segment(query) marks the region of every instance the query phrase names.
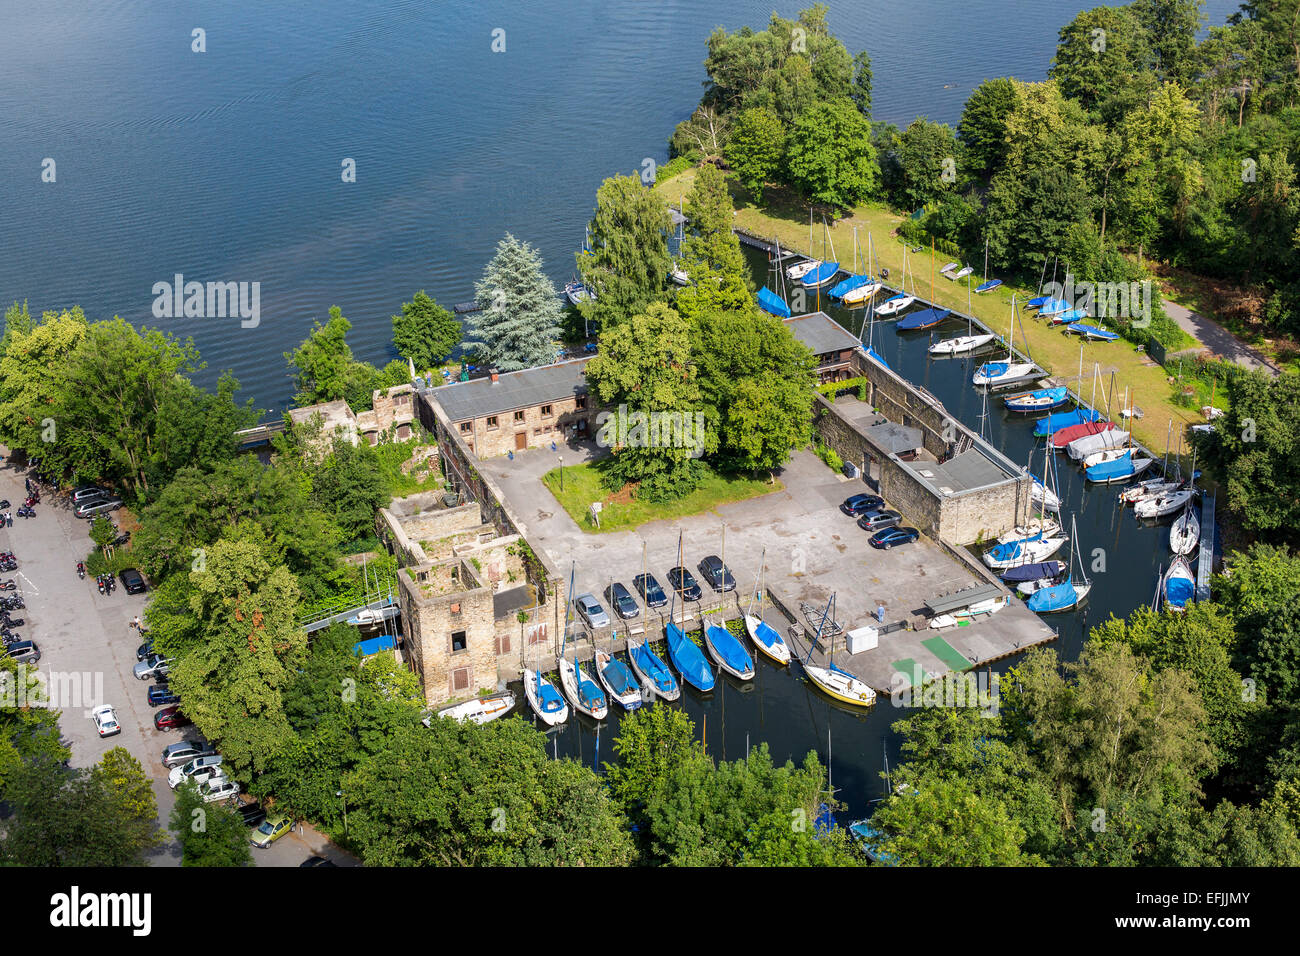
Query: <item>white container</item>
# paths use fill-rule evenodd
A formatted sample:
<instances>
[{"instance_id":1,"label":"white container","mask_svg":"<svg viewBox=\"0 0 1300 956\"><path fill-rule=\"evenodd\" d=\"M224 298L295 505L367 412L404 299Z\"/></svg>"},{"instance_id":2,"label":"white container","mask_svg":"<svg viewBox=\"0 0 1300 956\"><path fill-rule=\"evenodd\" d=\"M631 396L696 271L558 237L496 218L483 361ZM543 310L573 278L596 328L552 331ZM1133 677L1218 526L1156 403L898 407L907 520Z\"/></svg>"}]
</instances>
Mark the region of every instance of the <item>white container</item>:
<instances>
[{"instance_id":1,"label":"white container","mask_svg":"<svg viewBox=\"0 0 1300 956\"><path fill-rule=\"evenodd\" d=\"M878 648L879 634L878 629L872 626L865 626L847 632L847 647L849 655L854 655L869 650Z\"/></svg>"}]
</instances>

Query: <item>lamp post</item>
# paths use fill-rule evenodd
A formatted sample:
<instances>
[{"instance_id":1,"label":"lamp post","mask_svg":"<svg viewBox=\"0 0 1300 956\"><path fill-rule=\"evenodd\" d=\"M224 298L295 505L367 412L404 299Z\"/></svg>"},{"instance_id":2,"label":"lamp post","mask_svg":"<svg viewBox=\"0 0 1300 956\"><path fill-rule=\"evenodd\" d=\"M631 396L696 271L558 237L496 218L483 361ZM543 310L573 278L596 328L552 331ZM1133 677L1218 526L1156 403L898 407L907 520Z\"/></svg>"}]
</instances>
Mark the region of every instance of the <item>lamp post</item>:
<instances>
[{"instance_id":1,"label":"lamp post","mask_svg":"<svg viewBox=\"0 0 1300 956\"><path fill-rule=\"evenodd\" d=\"M348 832L348 828L346 806L346 801L343 797L343 791L341 789L335 793L342 800L343 813L343 817L345 825L345 836Z\"/></svg>"},{"instance_id":2,"label":"lamp post","mask_svg":"<svg viewBox=\"0 0 1300 956\"><path fill-rule=\"evenodd\" d=\"M563 457L561 454L559 457L560 469L560 489L562 493L564 489Z\"/></svg>"}]
</instances>

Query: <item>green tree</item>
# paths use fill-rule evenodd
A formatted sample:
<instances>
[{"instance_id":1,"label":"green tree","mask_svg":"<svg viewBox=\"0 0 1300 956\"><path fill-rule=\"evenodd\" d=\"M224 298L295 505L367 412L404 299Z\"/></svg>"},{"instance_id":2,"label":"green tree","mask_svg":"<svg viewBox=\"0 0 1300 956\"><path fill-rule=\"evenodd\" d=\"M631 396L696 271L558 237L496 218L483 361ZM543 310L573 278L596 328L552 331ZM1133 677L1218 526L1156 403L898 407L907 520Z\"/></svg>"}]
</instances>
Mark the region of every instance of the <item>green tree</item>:
<instances>
[{"instance_id":1,"label":"green tree","mask_svg":"<svg viewBox=\"0 0 1300 956\"><path fill-rule=\"evenodd\" d=\"M734 169L741 184L753 194L756 202L761 202L765 184L775 180L781 169L784 158L786 132L779 118L769 110L754 107L737 114L725 150L726 162Z\"/></svg>"},{"instance_id":2,"label":"green tree","mask_svg":"<svg viewBox=\"0 0 1300 956\"><path fill-rule=\"evenodd\" d=\"M919 789L909 788L902 793L893 795L872 815L872 825L885 836L878 849L899 866L1011 866L1036 865L1039 861L1023 853L1024 831L1008 813L1006 807L997 799L976 794L963 778L926 778Z\"/></svg>"},{"instance_id":3,"label":"green tree","mask_svg":"<svg viewBox=\"0 0 1300 956\"><path fill-rule=\"evenodd\" d=\"M414 296L411 302L401 304L401 314L392 317L394 343L399 354L413 362L418 371L425 371L440 366L461 341L461 325L450 312L439 305L421 289Z\"/></svg>"},{"instance_id":4,"label":"green tree","mask_svg":"<svg viewBox=\"0 0 1300 956\"><path fill-rule=\"evenodd\" d=\"M554 285L544 273L540 256L532 246L508 234L498 244L496 253L476 285L477 300L484 308L470 319L471 344L477 348L479 361L502 371L514 371L554 362L560 335L561 309Z\"/></svg>"},{"instance_id":5,"label":"green tree","mask_svg":"<svg viewBox=\"0 0 1300 956\"><path fill-rule=\"evenodd\" d=\"M870 56L864 49L853 56L853 76L850 97L861 114L867 119L871 119L872 102L873 75Z\"/></svg>"},{"instance_id":6,"label":"green tree","mask_svg":"<svg viewBox=\"0 0 1300 956\"><path fill-rule=\"evenodd\" d=\"M658 191L646 188L637 175L609 177L597 190L595 213L588 227L589 241L586 248L577 254L577 267L586 285L597 292L597 301L583 304L582 313L602 330L641 311L665 291L672 260L668 253L667 238L671 225L668 206Z\"/></svg>"},{"instance_id":7,"label":"green tree","mask_svg":"<svg viewBox=\"0 0 1300 956\"><path fill-rule=\"evenodd\" d=\"M998 171L1004 151L1007 119L1016 108L1019 98L1015 82L1007 77L984 80L971 94L966 101L958 128L965 151L965 165L973 175L990 176Z\"/></svg>"},{"instance_id":8,"label":"green tree","mask_svg":"<svg viewBox=\"0 0 1300 956\"><path fill-rule=\"evenodd\" d=\"M180 843L182 851L182 866L213 867L235 867L252 865L252 858L248 828L234 808L217 803L204 803L197 784L187 780L176 792L177 796L170 818L170 827Z\"/></svg>"},{"instance_id":9,"label":"green tree","mask_svg":"<svg viewBox=\"0 0 1300 956\"><path fill-rule=\"evenodd\" d=\"M1131 7L1147 33L1147 40L1154 56L1154 66L1162 78L1185 82L1190 79L1195 62L1196 35L1204 21L1203 0L1135 0Z\"/></svg>"},{"instance_id":10,"label":"green tree","mask_svg":"<svg viewBox=\"0 0 1300 956\"><path fill-rule=\"evenodd\" d=\"M801 115L792 127L787 147L788 166L791 183L811 200L839 209L849 208L876 195L879 184L879 169L874 146L870 143L870 125L848 99L819 103Z\"/></svg>"},{"instance_id":11,"label":"green tree","mask_svg":"<svg viewBox=\"0 0 1300 956\"><path fill-rule=\"evenodd\" d=\"M1057 81L1064 96L1078 100L1086 109L1093 109L1119 92L1122 87L1132 82L1135 69L1149 62L1152 55L1147 45L1147 36L1132 7L1110 7L1102 6L1081 12L1061 30L1050 76Z\"/></svg>"},{"instance_id":12,"label":"green tree","mask_svg":"<svg viewBox=\"0 0 1300 956\"><path fill-rule=\"evenodd\" d=\"M91 774L102 786L105 793L112 795L121 815L121 826L132 833L132 842L144 849L160 845L163 841L163 833L158 827L158 809L151 782L139 761L123 747L114 747L107 751L96 766L91 769Z\"/></svg>"},{"instance_id":13,"label":"green tree","mask_svg":"<svg viewBox=\"0 0 1300 956\"><path fill-rule=\"evenodd\" d=\"M20 665L6 655L0 658L0 799L7 799L8 778L29 763L48 762L55 765L61 764L70 757L70 750L62 740L59 728L59 711L48 706L48 696L38 668L26 664Z\"/></svg>"},{"instance_id":14,"label":"green tree","mask_svg":"<svg viewBox=\"0 0 1300 956\"><path fill-rule=\"evenodd\" d=\"M363 538L373 533L378 509L387 505L392 497L391 487L379 464L375 450L366 443L354 445L344 437L335 435L332 440L330 453L317 464L309 468L313 502L320 511L333 516L341 532L350 539Z\"/></svg>"},{"instance_id":15,"label":"green tree","mask_svg":"<svg viewBox=\"0 0 1300 956\"><path fill-rule=\"evenodd\" d=\"M895 153L899 166L899 177L892 198L900 208L914 210L931 204L952 193L957 173L957 145L954 131L945 124L933 123L923 117L912 122L900 136Z\"/></svg>"}]
</instances>

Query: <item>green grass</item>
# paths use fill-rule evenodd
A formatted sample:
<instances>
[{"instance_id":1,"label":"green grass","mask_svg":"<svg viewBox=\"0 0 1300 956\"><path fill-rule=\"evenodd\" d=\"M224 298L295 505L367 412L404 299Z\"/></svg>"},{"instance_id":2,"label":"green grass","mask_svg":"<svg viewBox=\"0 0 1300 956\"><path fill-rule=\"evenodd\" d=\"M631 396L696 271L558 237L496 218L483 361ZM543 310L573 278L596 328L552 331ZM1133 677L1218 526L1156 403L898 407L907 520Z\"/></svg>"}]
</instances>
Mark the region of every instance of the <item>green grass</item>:
<instances>
[{"instance_id":1,"label":"green grass","mask_svg":"<svg viewBox=\"0 0 1300 956\"><path fill-rule=\"evenodd\" d=\"M778 480L769 481L743 477L731 477L710 473L692 493L676 500L665 502L645 502L629 496L626 492L610 494L603 484L598 465L584 464L564 467L563 472L563 491L560 490L560 469L554 469L543 476L543 481L565 510L584 531L594 533L626 530L653 521L674 519L710 511L722 504L749 499L782 490L783 484ZM592 522L589 515L590 504L597 501L602 503L599 529Z\"/></svg>"}]
</instances>

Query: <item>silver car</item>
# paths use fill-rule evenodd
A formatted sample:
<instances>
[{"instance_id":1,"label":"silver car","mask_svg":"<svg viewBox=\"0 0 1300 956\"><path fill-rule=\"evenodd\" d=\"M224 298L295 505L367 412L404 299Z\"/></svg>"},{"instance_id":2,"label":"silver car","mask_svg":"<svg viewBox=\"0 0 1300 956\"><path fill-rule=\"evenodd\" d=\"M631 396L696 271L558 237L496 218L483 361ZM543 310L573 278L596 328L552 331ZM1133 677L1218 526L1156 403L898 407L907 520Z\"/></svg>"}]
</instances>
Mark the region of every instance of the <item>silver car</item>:
<instances>
[{"instance_id":1,"label":"silver car","mask_svg":"<svg viewBox=\"0 0 1300 956\"><path fill-rule=\"evenodd\" d=\"M74 511L75 516L79 518L89 518L113 511L123 506L122 499L114 497L98 498L89 500L77 505Z\"/></svg>"},{"instance_id":2,"label":"silver car","mask_svg":"<svg viewBox=\"0 0 1300 956\"><path fill-rule=\"evenodd\" d=\"M195 758L182 766L173 767L167 777L170 788L175 789L188 779L200 784L213 777L221 774L222 757L218 754L214 754Z\"/></svg>"},{"instance_id":3,"label":"silver car","mask_svg":"<svg viewBox=\"0 0 1300 956\"><path fill-rule=\"evenodd\" d=\"M197 740L185 740L168 745L162 752L162 762L166 767L170 768L185 764L196 758L215 755L215 750L210 746Z\"/></svg>"},{"instance_id":4,"label":"silver car","mask_svg":"<svg viewBox=\"0 0 1300 956\"><path fill-rule=\"evenodd\" d=\"M164 677L168 674L171 660L155 653L135 665L133 671L135 677L140 680L146 680Z\"/></svg>"},{"instance_id":5,"label":"silver car","mask_svg":"<svg viewBox=\"0 0 1300 956\"><path fill-rule=\"evenodd\" d=\"M589 593L585 593L578 596L575 600L575 605L579 613L591 628L606 627L610 625L610 619L604 609L593 595Z\"/></svg>"}]
</instances>

